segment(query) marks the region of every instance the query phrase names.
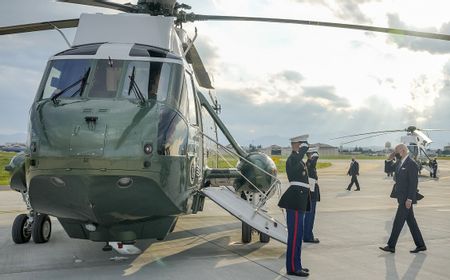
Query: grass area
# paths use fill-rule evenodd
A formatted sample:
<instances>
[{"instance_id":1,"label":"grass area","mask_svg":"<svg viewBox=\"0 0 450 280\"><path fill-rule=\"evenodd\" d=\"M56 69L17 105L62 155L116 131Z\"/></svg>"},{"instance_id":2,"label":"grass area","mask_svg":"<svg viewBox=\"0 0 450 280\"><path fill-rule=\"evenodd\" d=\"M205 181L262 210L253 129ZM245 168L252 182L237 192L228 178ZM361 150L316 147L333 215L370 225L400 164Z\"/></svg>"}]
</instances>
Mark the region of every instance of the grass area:
<instances>
[{"instance_id":1,"label":"grass area","mask_svg":"<svg viewBox=\"0 0 450 280\"><path fill-rule=\"evenodd\" d=\"M9 173L10 172L5 171L4 168L7 164L8 165L11 159L16 153L6 152L0 152L0 185L9 185L10 178Z\"/></svg>"},{"instance_id":2,"label":"grass area","mask_svg":"<svg viewBox=\"0 0 450 280\"><path fill-rule=\"evenodd\" d=\"M228 157L219 157L218 163L218 168L232 168L236 166L238 161L238 159L230 156ZM275 160L275 162L276 166L279 173L285 173L286 161L287 158L279 158L281 159ZM330 167L332 164L329 162L320 162L320 159L316 167L318 169ZM214 157L209 157L208 160L208 166L212 167L216 167L216 158Z\"/></svg>"}]
</instances>

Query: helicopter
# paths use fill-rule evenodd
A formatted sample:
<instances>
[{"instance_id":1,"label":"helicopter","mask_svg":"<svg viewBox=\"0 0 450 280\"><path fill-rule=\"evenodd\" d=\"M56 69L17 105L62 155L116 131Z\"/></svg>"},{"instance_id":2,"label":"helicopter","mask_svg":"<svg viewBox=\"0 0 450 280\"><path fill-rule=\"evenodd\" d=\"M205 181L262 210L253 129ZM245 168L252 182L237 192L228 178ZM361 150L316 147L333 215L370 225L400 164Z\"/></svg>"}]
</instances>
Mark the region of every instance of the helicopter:
<instances>
[{"instance_id":1,"label":"helicopter","mask_svg":"<svg viewBox=\"0 0 450 280\"><path fill-rule=\"evenodd\" d=\"M187 12L191 7L172 0L140 0L135 4L122 4L101 0L57 0L62 2L107 8L123 12L119 14L82 14L80 18L0 27L0 35L47 30L58 30L70 47L52 56L49 60L30 111L27 151L14 157L6 168L11 172L11 188L21 193L29 213L17 215L12 228L12 238L15 243L27 243L32 237L35 244L48 242L51 235L51 216L56 217L70 237L106 243L104 250L111 250L110 242L118 242L122 245L132 244L139 239L162 239L174 229L179 216L203 211L206 196L242 221L242 242L249 243L253 229L259 232L260 242L268 242L270 237L286 243L287 233L284 225L263 211L266 201L275 194L280 185L275 164L270 157L262 153L244 151L218 116L215 104L211 105L203 92L214 87L194 44L197 34L191 39L183 28L184 24L197 21L252 21L324 26L422 37L450 41L450 35L359 25L303 20L198 14ZM233 148L222 147L241 159L235 168L213 168L206 165L205 140L210 138L204 134L202 108L210 116ZM69 43L60 29L77 27L74 42Z\"/></svg>"},{"instance_id":2,"label":"helicopter","mask_svg":"<svg viewBox=\"0 0 450 280\"><path fill-rule=\"evenodd\" d=\"M347 144L352 143L371 138L393 133L406 132L406 135L402 135L400 139L402 143L406 145L410 153L410 157L415 161L419 168L419 173L424 169L425 169L432 174L432 169L430 163L432 160L430 156L426 152L429 148L432 142L431 138L427 134L427 132L436 131L449 131L446 129L424 129L418 128L414 126L410 126L404 129L382 130L363 133L348 135L335 138L331 140L344 139L350 139L342 144ZM359 137L356 139L354 138Z\"/></svg>"}]
</instances>

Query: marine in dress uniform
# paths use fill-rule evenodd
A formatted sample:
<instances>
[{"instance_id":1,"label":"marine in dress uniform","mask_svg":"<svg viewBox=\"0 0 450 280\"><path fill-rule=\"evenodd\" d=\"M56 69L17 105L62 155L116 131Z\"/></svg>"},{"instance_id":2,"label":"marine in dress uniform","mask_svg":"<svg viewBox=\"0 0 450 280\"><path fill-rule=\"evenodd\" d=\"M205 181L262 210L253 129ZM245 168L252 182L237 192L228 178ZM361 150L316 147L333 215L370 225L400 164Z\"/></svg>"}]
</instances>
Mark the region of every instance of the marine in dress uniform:
<instances>
[{"instance_id":1,"label":"marine in dress uniform","mask_svg":"<svg viewBox=\"0 0 450 280\"><path fill-rule=\"evenodd\" d=\"M316 205L319 200L320 202L320 189L318 183L318 177L317 173L316 166L319 156L317 148L310 148L307 153L308 160L306 162L307 169L309 178L309 182L311 193L311 208L309 212L305 213L304 228L304 232L303 241L307 243L320 243L319 239L314 237L313 230L315 218L316 210Z\"/></svg>"},{"instance_id":2,"label":"marine in dress uniform","mask_svg":"<svg viewBox=\"0 0 450 280\"><path fill-rule=\"evenodd\" d=\"M309 275L308 270L302 266L301 259L301 250L303 234L303 225L305 212L310 211L311 203L310 191L308 181L308 174L306 166L302 160L308 149L307 135L291 138L292 152L286 162L286 172L290 185L280 199L278 206L286 209L287 215L288 239L286 257L286 266L287 274L296 276L305 277Z\"/></svg>"},{"instance_id":3,"label":"marine in dress uniform","mask_svg":"<svg viewBox=\"0 0 450 280\"><path fill-rule=\"evenodd\" d=\"M394 253L399 235L406 220L417 249L409 251L412 253L416 253L427 249L413 212L413 204L416 204L419 196L424 197L417 193L418 179L418 167L415 161L408 156L408 149L403 143L395 147L395 153L391 154L389 159L392 160L394 156L397 158L397 162L390 165L390 170L395 171L394 179L395 183L390 197L396 198L398 202L398 206L394 221L392 231L387 246L383 247L378 247L382 250Z\"/></svg>"}]
</instances>

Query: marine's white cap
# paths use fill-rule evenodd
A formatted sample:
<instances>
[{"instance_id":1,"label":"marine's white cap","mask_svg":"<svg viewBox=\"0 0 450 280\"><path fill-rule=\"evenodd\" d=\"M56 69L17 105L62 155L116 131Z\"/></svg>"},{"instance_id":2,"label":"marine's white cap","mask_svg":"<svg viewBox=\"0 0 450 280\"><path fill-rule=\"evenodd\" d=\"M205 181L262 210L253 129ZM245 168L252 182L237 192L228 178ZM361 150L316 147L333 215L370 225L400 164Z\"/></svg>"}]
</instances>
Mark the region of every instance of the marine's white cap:
<instances>
[{"instance_id":1,"label":"marine's white cap","mask_svg":"<svg viewBox=\"0 0 450 280\"><path fill-rule=\"evenodd\" d=\"M291 143L293 143L306 142L308 139L309 135L307 134L303 135L302 135L294 137L290 139Z\"/></svg>"}]
</instances>

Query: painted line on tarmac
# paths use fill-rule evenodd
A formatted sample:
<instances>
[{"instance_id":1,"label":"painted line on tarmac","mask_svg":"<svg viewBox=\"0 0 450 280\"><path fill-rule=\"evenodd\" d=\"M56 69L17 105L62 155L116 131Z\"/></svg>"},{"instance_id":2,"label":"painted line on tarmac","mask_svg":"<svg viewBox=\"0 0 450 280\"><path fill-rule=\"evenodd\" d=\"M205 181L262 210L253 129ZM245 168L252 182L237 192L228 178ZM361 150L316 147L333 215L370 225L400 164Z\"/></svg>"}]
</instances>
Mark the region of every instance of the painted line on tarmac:
<instances>
[{"instance_id":1,"label":"painted line on tarmac","mask_svg":"<svg viewBox=\"0 0 450 280\"><path fill-rule=\"evenodd\" d=\"M450 209L438 209L435 211L442 212L450 212Z\"/></svg>"}]
</instances>

